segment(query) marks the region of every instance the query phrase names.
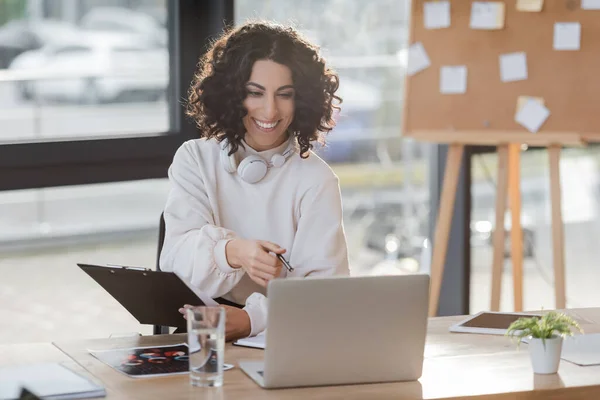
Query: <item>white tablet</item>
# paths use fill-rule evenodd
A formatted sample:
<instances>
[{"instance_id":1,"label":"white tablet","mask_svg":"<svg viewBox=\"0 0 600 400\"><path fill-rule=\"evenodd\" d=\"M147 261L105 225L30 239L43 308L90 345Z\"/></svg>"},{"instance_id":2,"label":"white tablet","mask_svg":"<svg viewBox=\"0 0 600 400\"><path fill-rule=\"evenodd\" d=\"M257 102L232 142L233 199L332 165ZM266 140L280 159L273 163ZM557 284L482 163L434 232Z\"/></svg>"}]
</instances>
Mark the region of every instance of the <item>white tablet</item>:
<instances>
[{"instance_id":1,"label":"white tablet","mask_svg":"<svg viewBox=\"0 0 600 400\"><path fill-rule=\"evenodd\" d=\"M500 335L504 335L507 331L511 323L522 317L541 317L541 314L531 313L516 313L483 311L471 316L460 322L451 326L449 330L451 332L464 333L474 333Z\"/></svg>"}]
</instances>

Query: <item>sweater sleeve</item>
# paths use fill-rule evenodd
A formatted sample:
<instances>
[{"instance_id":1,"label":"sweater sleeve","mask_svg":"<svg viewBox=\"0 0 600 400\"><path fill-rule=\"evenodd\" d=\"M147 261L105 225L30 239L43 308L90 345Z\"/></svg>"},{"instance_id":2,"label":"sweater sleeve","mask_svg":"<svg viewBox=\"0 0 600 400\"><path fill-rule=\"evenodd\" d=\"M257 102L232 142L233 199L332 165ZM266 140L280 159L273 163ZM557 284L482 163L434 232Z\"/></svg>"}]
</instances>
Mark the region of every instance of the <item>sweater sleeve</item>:
<instances>
[{"instance_id":1,"label":"sweater sleeve","mask_svg":"<svg viewBox=\"0 0 600 400\"><path fill-rule=\"evenodd\" d=\"M225 245L235 236L234 232L215 225L213 214L199 165L190 149L189 143L185 143L177 151L168 172L171 188L164 211L166 228L164 244L160 256L160 265L162 270L173 272L213 298L227 294L240 280L245 272L241 269L235 269L228 265L225 253Z\"/></svg>"},{"instance_id":2,"label":"sweater sleeve","mask_svg":"<svg viewBox=\"0 0 600 400\"><path fill-rule=\"evenodd\" d=\"M349 275L349 266L347 246L343 223L342 203L338 179L334 177L310 189L304 194L300 206L300 216L292 248L292 254L283 254L295 270L286 276L295 277L345 275ZM264 295L255 293L247 299L245 309L249 314L251 322L251 336L257 335L266 329L267 323L267 301Z\"/></svg>"},{"instance_id":3,"label":"sweater sleeve","mask_svg":"<svg viewBox=\"0 0 600 400\"><path fill-rule=\"evenodd\" d=\"M343 215L341 195L337 177L333 177L310 189L304 194L300 204L300 216L291 254L287 255L294 270L287 276L318 276L349 275L349 263L347 246L343 223Z\"/></svg>"}]
</instances>

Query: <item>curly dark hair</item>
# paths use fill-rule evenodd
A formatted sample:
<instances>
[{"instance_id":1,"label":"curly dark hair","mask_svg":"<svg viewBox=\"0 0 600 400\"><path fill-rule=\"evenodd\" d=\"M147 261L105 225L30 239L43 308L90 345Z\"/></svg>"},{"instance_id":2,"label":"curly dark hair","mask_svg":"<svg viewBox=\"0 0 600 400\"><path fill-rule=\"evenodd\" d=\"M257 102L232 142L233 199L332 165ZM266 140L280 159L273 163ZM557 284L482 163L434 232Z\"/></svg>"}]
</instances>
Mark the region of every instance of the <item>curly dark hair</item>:
<instances>
[{"instance_id":1,"label":"curly dark hair","mask_svg":"<svg viewBox=\"0 0 600 400\"><path fill-rule=\"evenodd\" d=\"M339 76L330 68L319 54L319 48L304 38L293 28L267 22L249 22L241 26L227 31L213 43L209 50L201 58L190 89L186 106L186 114L194 119L200 130L201 137L215 138L220 142L226 138L231 146L230 154L237 151L242 142L245 131L243 119L248 112L242 104L247 95L245 86L250 77L254 63L259 60L271 60L290 68L295 89L295 113L289 129L296 137L300 148L300 155L304 158L308 157L308 151L313 148L313 142L325 143L325 136L335 125L333 114L335 110L339 110L342 99L335 94L339 86Z\"/></svg>"}]
</instances>

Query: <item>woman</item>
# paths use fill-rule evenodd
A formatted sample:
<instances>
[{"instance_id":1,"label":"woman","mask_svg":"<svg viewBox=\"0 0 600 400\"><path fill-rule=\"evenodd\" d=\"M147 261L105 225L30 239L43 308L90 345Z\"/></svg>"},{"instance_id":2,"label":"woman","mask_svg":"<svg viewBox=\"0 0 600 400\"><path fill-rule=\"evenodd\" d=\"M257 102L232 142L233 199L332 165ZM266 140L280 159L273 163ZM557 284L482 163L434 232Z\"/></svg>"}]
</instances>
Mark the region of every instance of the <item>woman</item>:
<instances>
[{"instance_id":1,"label":"woman","mask_svg":"<svg viewBox=\"0 0 600 400\"><path fill-rule=\"evenodd\" d=\"M171 189L164 212L166 224L166 236L160 259L161 269L173 271L213 298L221 298L243 307L226 306L226 339L230 340L258 334L266 328L266 287L271 279L287 277L325 276L349 273L347 248L342 220L342 207L338 179L328 165L311 151L313 142L320 141L334 127L333 114L341 100L335 93L338 88L338 77L318 54L318 49L293 29L269 23L249 23L222 35L202 59L189 93L187 112L198 124L201 138L186 142L177 151L169 171ZM283 255L293 267L292 273L284 267L276 255Z\"/></svg>"}]
</instances>

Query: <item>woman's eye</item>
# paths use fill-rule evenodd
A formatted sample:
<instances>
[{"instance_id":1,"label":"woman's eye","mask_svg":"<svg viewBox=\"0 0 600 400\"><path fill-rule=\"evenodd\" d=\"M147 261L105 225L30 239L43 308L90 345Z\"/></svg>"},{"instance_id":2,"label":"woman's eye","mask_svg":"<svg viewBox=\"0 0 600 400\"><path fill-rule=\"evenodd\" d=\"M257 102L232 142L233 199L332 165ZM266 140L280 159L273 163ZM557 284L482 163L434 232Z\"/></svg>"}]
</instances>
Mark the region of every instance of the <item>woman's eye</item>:
<instances>
[{"instance_id":1,"label":"woman's eye","mask_svg":"<svg viewBox=\"0 0 600 400\"><path fill-rule=\"evenodd\" d=\"M292 98L294 94L291 92L287 92L289 93L280 93L280 96L284 98Z\"/></svg>"},{"instance_id":2,"label":"woman's eye","mask_svg":"<svg viewBox=\"0 0 600 400\"><path fill-rule=\"evenodd\" d=\"M262 93L260 92L252 91L248 91L248 95L252 97L258 97L262 95Z\"/></svg>"}]
</instances>

